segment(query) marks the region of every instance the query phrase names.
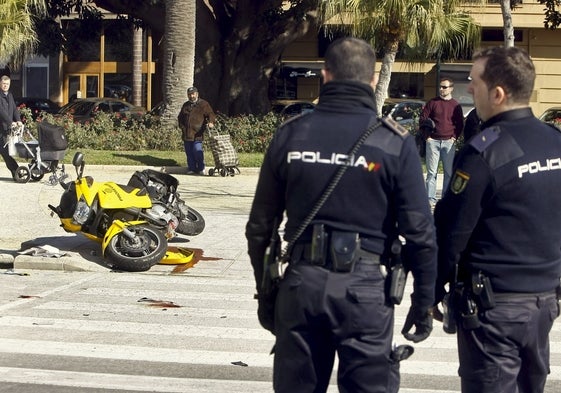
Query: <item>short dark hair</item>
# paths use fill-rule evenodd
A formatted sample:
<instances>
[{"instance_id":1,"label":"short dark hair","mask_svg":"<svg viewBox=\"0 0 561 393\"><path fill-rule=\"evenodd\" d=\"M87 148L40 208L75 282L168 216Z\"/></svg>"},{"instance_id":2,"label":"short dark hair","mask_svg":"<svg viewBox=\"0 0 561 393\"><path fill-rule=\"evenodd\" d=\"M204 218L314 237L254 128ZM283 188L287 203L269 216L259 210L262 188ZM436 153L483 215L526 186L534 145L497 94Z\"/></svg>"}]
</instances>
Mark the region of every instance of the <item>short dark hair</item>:
<instances>
[{"instance_id":1,"label":"short dark hair","mask_svg":"<svg viewBox=\"0 0 561 393\"><path fill-rule=\"evenodd\" d=\"M335 80L352 80L370 84L374 76L376 59L375 52L371 45L364 40L352 37L346 37L335 40L328 48L324 56L325 69L329 71Z\"/></svg>"},{"instance_id":2,"label":"short dark hair","mask_svg":"<svg viewBox=\"0 0 561 393\"><path fill-rule=\"evenodd\" d=\"M454 81L449 77L444 77L440 78L440 83L445 82L443 81L448 81L450 86L454 86Z\"/></svg>"},{"instance_id":3,"label":"short dark hair","mask_svg":"<svg viewBox=\"0 0 561 393\"><path fill-rule=\"evenodd\" d=\"M525 104L529 103L534 86L536 76L535 67L530 57L526 51L520 48L514 47L491 47L480 51L474 54L473 59L474 61L483 59L487 60L481 79L490 87L500 86L504 89L508 97L512 102Z\"/></svg>"}]
</instances>

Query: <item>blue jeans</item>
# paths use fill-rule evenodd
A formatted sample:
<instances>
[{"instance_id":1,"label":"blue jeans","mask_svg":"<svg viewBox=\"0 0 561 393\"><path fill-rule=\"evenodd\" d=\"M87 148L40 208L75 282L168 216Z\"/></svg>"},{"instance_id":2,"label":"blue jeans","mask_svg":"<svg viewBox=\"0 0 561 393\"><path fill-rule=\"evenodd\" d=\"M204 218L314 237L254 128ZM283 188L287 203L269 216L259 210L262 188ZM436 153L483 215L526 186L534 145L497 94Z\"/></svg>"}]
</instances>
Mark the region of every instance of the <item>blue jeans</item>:
<instances>
[{"instance_id":1,"label":"blue jeans","mask_svg":"<svg viewBox=\"0 0 561 393\"><path fill-rule=\"evenodd\" d=\"M205 167L204 159L203 146L202 141L184 141L184 147L186 155L187 161L187 167L188 171L199 172L204 171Z\"/></svg>"},{"instance_id":2,"label":"blue jeans","mask_svg":"<svg viewBox=\"0 0 561 393\"><path fill-rule=\"evenodd\" d=\"M443 164L444 176L442 192L443 194L448 188L452 170L455 151L454 143L455 139L440 140L428 138L426 142L426 167L427 171L426 180L426 187L430 203L433 204L437 202L436 193L436 185L439 160L441 160Z\"/></svg>"}]
</instances>

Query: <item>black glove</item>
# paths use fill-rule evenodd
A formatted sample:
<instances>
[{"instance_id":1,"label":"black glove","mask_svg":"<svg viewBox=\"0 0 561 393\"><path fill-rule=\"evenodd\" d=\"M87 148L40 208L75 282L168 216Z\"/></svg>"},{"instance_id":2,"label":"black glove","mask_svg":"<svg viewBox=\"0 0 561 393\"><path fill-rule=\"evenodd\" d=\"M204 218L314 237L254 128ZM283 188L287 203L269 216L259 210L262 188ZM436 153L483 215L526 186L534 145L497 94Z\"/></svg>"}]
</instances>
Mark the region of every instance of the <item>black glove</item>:
<instances>
[{"instance_id":1,"label":"black glove","mask_svg":"<svg viewBox=\"0 0 561 393\"><path fill-rule=\"evenodd\" d=\"M415 343L422 341L429 337L433 327L433 318L428 308L422 308L412 305L409 310L404 326L401 332L406 339ZM408 333L414 325L415 327L415 333Z\"/></svg>"},{"instance_id":2,"label":"black glove","mask_svg":"<svg viewBox=\"0 0 561 393\"><path fill-rule=\"evenodd\" d=\"M262 327L274 334L274 319L275 309L276 295L276 291L273 293L267 295L261 294L257 295L258 304L258 308L257 312L259 321Z\"/></svg>"}]
</instances>

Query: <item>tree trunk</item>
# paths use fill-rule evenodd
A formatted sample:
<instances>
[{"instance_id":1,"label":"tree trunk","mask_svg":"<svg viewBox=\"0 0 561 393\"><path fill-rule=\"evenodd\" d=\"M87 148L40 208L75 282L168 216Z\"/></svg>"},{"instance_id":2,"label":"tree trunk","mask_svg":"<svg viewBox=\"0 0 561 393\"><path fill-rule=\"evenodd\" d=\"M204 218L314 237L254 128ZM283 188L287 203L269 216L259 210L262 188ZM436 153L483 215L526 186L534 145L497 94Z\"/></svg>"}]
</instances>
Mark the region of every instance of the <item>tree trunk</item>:
<instances>
[{"instance_id":1,"label":"tree trunk","mask_svg":"<svg viewBox=\"0 0 561 393\"><path fill-rule=\"evenodd\" d=\"M181 106L186 99L186 92L188 87L193 85L194 75L195 45L195 27L196 3L191 0L166 0L164 57L163 61L164 73L163 94L166 108L162 117L162 123L165 129L174 125ZM204 89L200 92L204 96Z\"/></svg>"},{"instance_id":2,"label":"tree trunk","mask_svg":"<svg viewBox=\"0 0 561 393\"><path fill-rule=\"evenodd\" d=\"M501 8L503 20L504 42L504 47L514 47L514 29L512 20L511 7L511 0L501 0Z\"/></svg>"},{"instance_id":3,"label":"tree trunk","mask_svg":"<svg viewBox=\"0 0 561 393\"><path fill-rule=\"evenodd\" d=\"M131 101L134 105L141 106L145 103L143 101L144 96L142 88L142 65L143 43L143 30L139 28L133 28L133 51L132 74L132 101Z\"/></svg>"},{"instance_id":4,"label":"tree trunk","mask_svg":"<svg viewBox=\"0 0 561 393\"><path fill-rule=\"evenodd\" d=\"M173 31L165 16L165 9L151 0L94 0L95 4L112 12L130 15L142 20L152 29L156 38L165 29L165 49L159 53L158 67L164 67L164 83L162 87L165 101L172 106L185 99L187 80L198 86L202 98L210 102L216 111L231 115L246 113L261 114L270 110L269 91L269 79L274 71L285 48L297 39L306 35L309 30L318 26L317 0L294 1L288 9L284 0L248 0L244 1L230 0L179 0L175 1L165 0L166 7L176 10L177 27L186 28L180 24L194 26L187 17L196 23L198 33L194 48L196 53L194 71L182 77L178 74L179 70L177 66L170 76L165 70L173 61L177 64L178 58L173 56L185 55L191 49L191 43L174 32L175 37L170 38L168 32ZM177 83L186 83L179 89L181 100L167 89L176 87ZM169 39L176 39L178 45L175 52L167 49ZM169 108L176 118L179 107ZM188 6L197 14L187 15Z\"/></svg>"},{"instance_id":5,"label":"tree trunk","mask_svg":"<svg viewBox=\"0 0 561 393\"><path fill-rule=\"evenodd\" d=\"M397 52L399 45L399 41L395 41L389 45L383 57L378 82L376 86L375 95L377 116L382 116L382 108L385 100L388 96L388 90L391 78L393 64L394 64Z\"/></svg>"}]
</instances>

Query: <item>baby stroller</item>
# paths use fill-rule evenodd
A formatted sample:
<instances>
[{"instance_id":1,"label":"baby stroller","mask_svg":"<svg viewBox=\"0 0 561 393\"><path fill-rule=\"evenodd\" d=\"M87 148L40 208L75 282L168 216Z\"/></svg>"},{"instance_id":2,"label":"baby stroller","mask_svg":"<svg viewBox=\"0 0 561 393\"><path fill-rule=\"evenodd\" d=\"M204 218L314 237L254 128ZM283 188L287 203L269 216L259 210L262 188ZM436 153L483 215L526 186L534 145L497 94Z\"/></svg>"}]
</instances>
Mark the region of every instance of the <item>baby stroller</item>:
<instances>
[{"instance_id":1,"label":"baby stroller","mask_svg":"<svg viewBox=\"0 0 561 393\"><path fill-rule=\"evenodd\" d=\"M22 125L12 127L11 133L12 143L9 150L11 156L15 156L26 159L30 161L28 165L20 165L16 170L14 178L17 183L25 183L29 181L40 181L46 173L52 173L49 179L48 184L55 185L67 177L63 163L59 168L59 160L64 159L68 143L65 137L65 132L63 127L43 122L37 123L38 133L38 139L35 139L28 129Z\"/></svg>"},{"instance_id":2,"label":"baby stroller","mask_svg":"<svg viewBox=\"0 0 561 393\"><path fill-rule=\"evenodd\" d=\"M215 167L208 170L208 175L213 177L214 173L219 173L223 178L227 175L234 176L236 170L239 174L240 172L238 167L239 163L238 155L231 142L229 134L220 134L216 131L210 128L208 131L211 150L215 164Z\"/></svg>"}]
</instances>

